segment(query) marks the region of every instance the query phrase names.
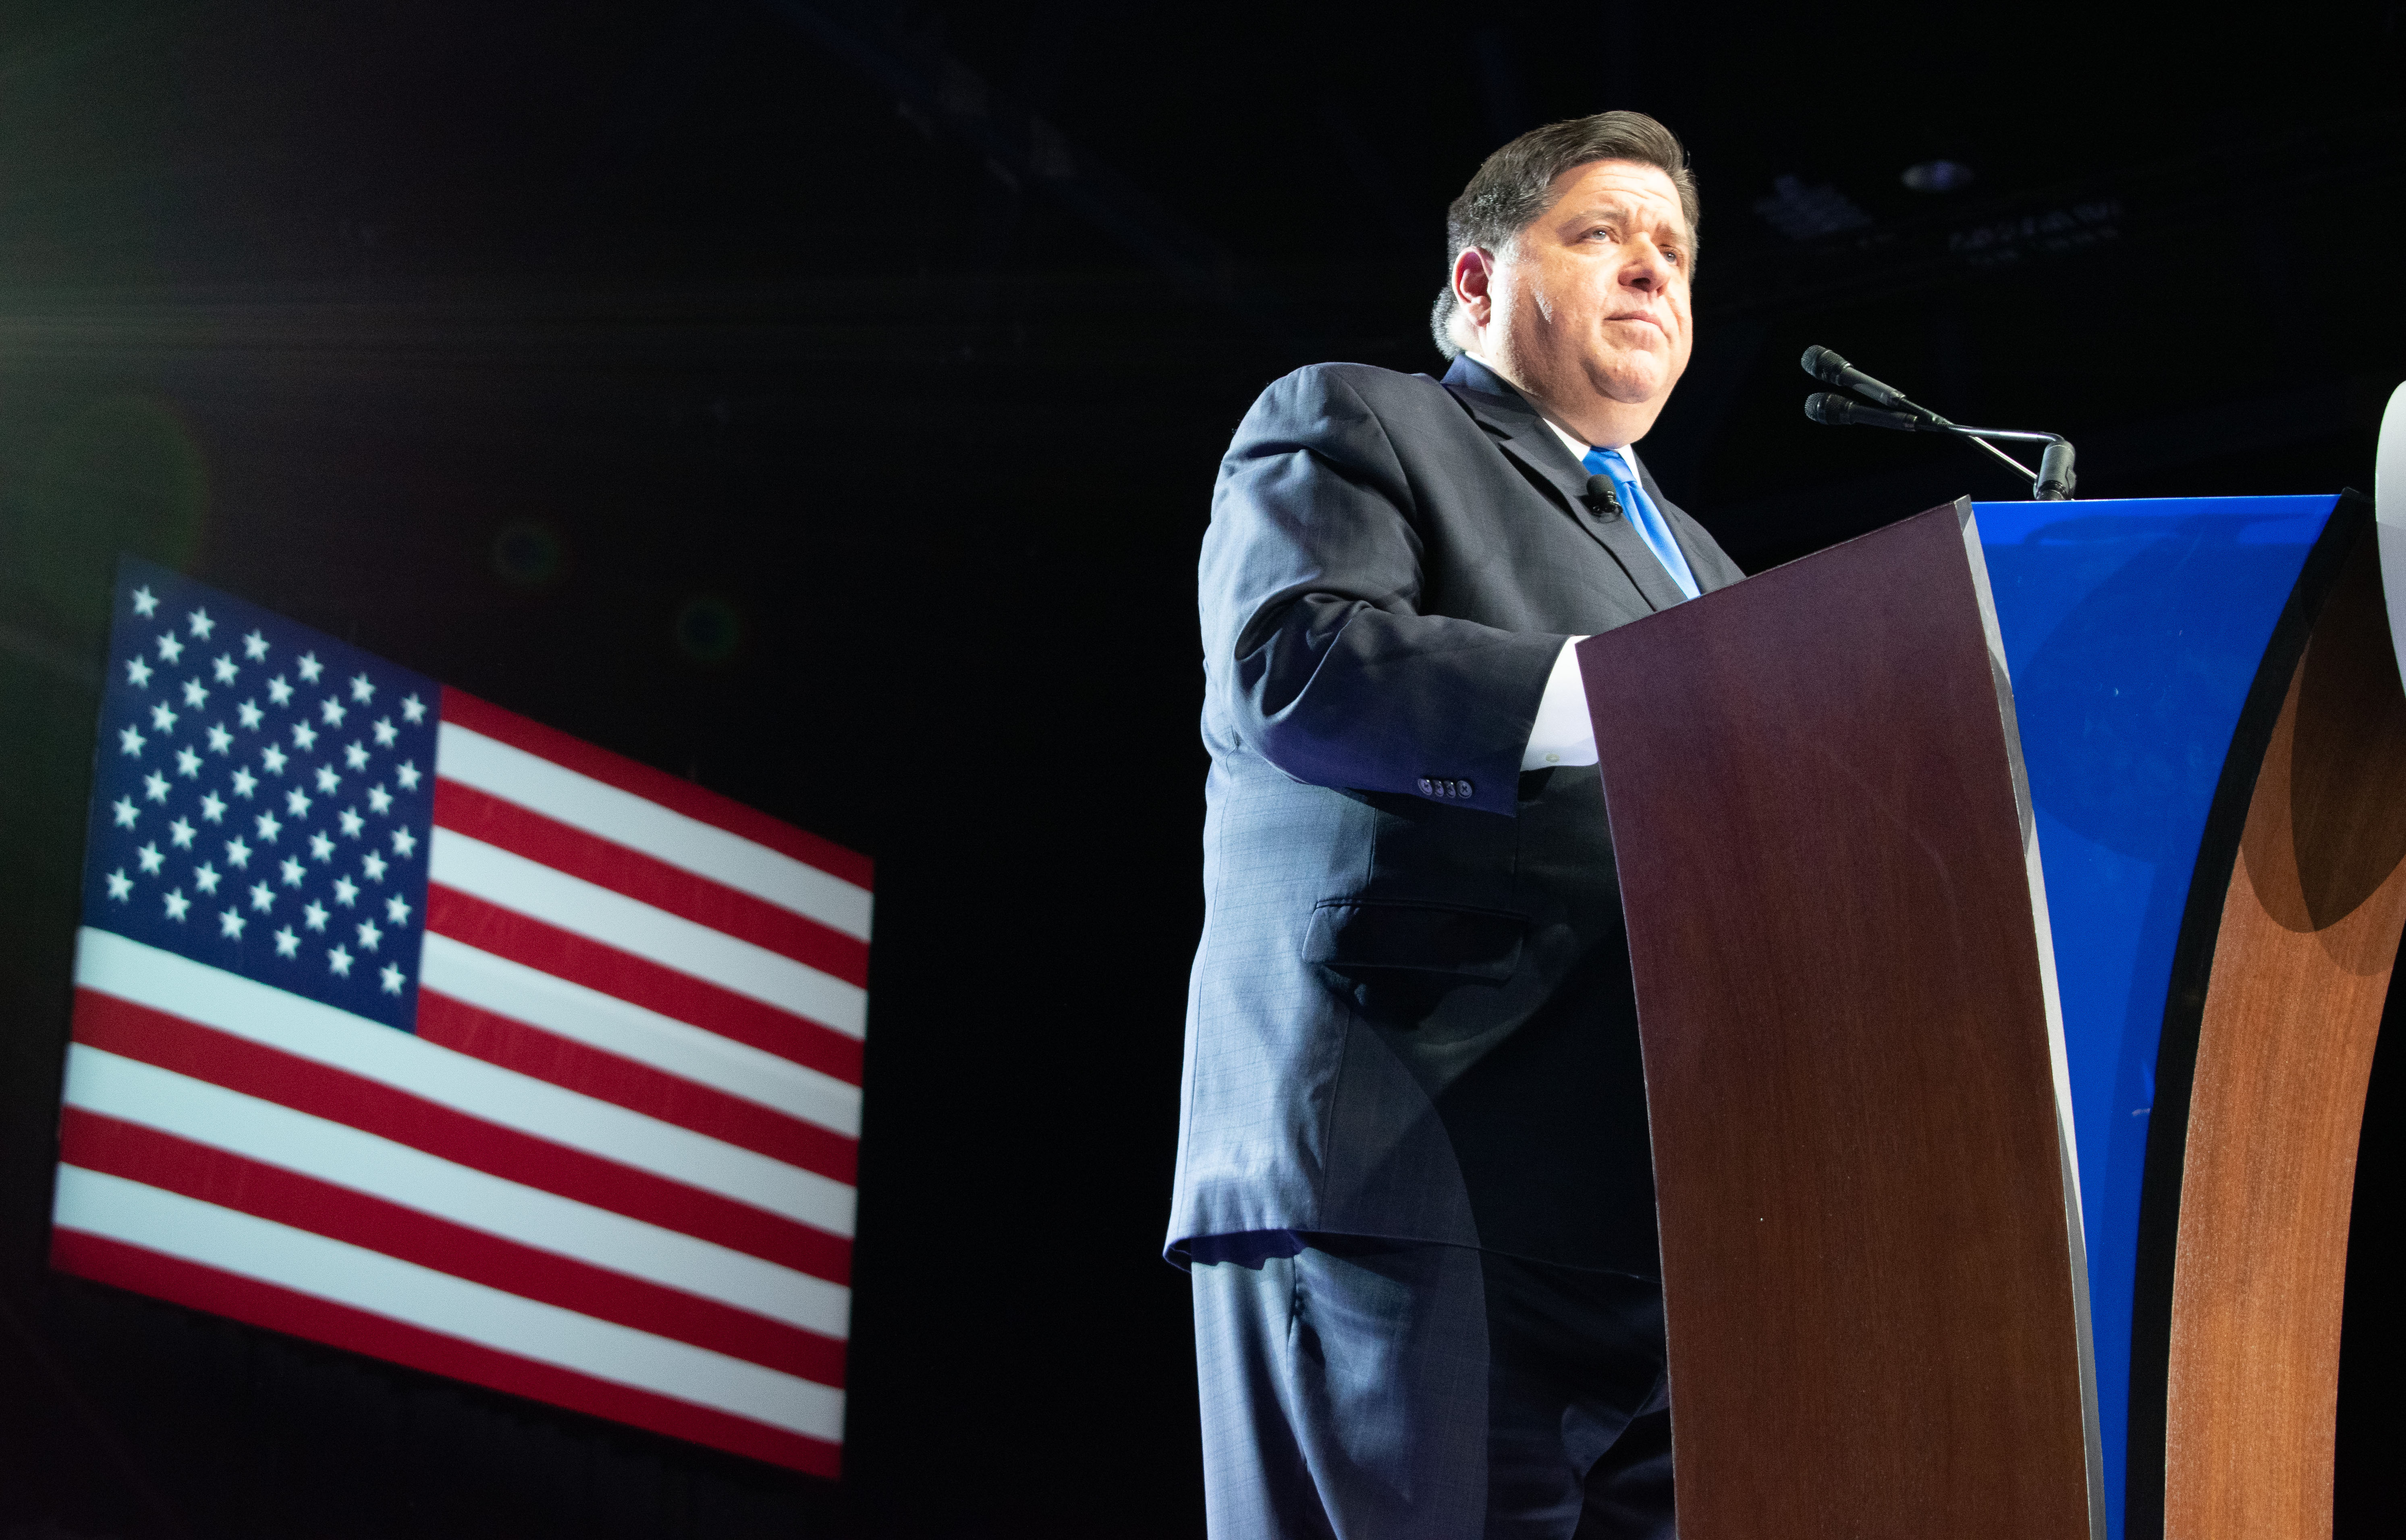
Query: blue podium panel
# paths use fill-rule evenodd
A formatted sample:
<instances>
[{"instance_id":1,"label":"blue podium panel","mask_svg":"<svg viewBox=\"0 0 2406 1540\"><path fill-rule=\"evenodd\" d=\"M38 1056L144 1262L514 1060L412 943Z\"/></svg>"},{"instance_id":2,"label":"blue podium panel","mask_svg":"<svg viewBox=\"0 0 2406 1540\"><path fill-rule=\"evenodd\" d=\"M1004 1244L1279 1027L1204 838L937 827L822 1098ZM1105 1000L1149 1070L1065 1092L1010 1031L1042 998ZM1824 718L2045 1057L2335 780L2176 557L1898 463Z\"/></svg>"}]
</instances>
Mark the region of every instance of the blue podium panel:
<instances>
[{"instance_id":1,"label":"blue podium panel","mask_svg":"<svg viewBox=\"0 0 2406 1540\"><path fill-rule=\"evenodd\" d=\"M2094 1337L2109 1533L2120 1540L2125 1514L2134 1284L2149 1115L2173 956L2209 812L2247 697L2309 554L2338 503L2335 496L1974 504L2013 685L2045 875L2065 1031Z\"/></svg>"}]
</instances>

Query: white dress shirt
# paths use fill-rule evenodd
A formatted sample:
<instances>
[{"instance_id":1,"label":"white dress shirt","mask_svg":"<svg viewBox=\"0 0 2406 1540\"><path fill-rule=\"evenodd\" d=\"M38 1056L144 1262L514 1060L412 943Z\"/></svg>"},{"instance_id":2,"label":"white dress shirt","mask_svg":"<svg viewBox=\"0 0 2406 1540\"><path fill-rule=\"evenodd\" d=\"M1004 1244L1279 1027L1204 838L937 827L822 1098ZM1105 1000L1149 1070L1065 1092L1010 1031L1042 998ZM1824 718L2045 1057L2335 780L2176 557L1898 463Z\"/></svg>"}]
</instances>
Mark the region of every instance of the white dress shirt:
<instances>
[{"instance_id":1,"label":"white dress shirt","mask_svg":"<svg viewBox=\"0 0 2406 1540\"><path fill-rule=\"evenodd\" d=\"M1550 673L1521 766L1523 770L1597 764L1599 758L1574 647L1586 637L1575 635L1564 644ZM1548 418L1542 418L1575 459L1583 461L1591 448ZM1640 473L1634 447L1613 445L1634 473Z\"/></svg>"}]
</instances>

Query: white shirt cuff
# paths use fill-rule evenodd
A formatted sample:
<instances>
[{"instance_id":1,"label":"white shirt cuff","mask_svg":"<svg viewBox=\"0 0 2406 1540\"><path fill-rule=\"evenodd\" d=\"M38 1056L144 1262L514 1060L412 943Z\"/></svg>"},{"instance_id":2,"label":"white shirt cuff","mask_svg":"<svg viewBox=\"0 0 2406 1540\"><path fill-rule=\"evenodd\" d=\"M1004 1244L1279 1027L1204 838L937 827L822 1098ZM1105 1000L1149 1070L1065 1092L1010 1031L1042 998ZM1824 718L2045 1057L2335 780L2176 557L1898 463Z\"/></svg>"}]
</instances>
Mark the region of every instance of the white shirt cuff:
<instances>
[{"instance_id":1,"label":"white shirt cuff","mask_svg":"<svg viewBox=\"0 0 2406 1540\"><path fill-rule=\"evenodd\" d=\"M1521 763L1523 771L1560 766L1596 765L1599 759L1575 646L1586 638L1574 636L1563 644L1548 679Z\"/></svg>"}]
</instances>

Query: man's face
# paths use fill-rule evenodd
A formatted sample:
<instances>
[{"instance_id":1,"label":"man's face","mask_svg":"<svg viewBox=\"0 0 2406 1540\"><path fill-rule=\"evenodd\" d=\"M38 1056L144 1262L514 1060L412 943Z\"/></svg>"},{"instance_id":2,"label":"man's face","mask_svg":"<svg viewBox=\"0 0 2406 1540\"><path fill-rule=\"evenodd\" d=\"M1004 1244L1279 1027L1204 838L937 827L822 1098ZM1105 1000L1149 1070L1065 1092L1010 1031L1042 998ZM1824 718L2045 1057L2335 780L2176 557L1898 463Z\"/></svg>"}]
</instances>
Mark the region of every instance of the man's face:
<instances>
[{"instance_id":1,"label":"man's face","mask_svg":"<svg viewBox=\"0 0 2406 1540\"><path fill-rule=\"evenodd\" d=\"M1689 270L1694 247L1676 188L1663 169L1640 162L1606 160L1573 168L1556 178L1554 201L1488 266L1483 336L1487 357L1507 377L1575 428L1589 423L1644 432L1687 366L1691 347Z\"/></svg>"}]
</instances>

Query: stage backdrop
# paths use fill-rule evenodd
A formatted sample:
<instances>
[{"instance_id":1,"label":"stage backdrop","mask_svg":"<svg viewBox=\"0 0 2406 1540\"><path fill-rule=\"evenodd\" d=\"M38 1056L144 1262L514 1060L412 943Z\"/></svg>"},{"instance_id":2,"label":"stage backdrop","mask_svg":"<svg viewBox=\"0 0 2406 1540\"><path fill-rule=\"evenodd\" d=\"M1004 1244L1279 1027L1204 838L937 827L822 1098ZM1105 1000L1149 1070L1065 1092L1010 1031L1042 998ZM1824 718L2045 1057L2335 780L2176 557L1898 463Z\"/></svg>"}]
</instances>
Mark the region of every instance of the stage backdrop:
<instances>
[{"instance_id":1,"label":"stage backdrop","mask_svg":"<svg viewBox=\"0 0 2406 1540\"><path fill-rule=\"evenodd\" d=\"M871 897L868 860L677 779L573 740L167 571L128 558L120 571L96 756L50 1254L62 1270L254 1323L808 1471L834 1475L840 1454Z\"/></svg>"}]
</instances>

